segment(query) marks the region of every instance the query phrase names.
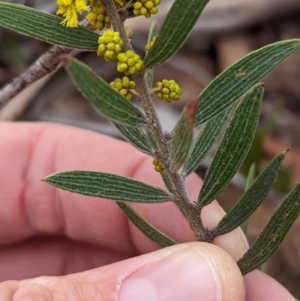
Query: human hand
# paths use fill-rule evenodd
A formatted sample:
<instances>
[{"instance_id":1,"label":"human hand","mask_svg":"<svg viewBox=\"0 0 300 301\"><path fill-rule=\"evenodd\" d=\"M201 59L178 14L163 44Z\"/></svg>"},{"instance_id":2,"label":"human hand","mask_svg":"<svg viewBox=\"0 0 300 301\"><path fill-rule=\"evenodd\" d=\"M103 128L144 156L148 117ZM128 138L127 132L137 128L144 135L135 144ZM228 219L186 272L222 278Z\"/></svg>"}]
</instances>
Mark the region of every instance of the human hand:
<instances>
[{"instance_id":1,"label":"human hand","mask_svg":"<svg viewBox=\"0 0 300 301\"><path fill-rule=\"evenodd\" d=\"M83 196L59 190L39 180L52 173L67 170L82 169L103 171L136 178L153 185L163 187L162 181L152 168L152 159L127 144L114 139L78 129L57 125L21 123L1 123L0 128L0 158L1 162L0 185L0 247L0 285L0 301L94 300L145 301L207 300L254 301L290 301L295 300L283 287L270 277L258 271L251 272L243 278L235 262L246 250L247 244L241 231L237 229L226 235L218 237L215 241L217 246L200 242L186 243L167 248L160 249L129 222L118 206L112 201ZM170 236L182 242L196 240L186 221L172 202L154 205L138 204L133 207L151 223ZM216 201L203 210L203 219L206 226L213 227L220 219L224 213ZM192 198L196 199L201 181L195 174L188 178L188 187Z\"/></svg>"}]
</instances>

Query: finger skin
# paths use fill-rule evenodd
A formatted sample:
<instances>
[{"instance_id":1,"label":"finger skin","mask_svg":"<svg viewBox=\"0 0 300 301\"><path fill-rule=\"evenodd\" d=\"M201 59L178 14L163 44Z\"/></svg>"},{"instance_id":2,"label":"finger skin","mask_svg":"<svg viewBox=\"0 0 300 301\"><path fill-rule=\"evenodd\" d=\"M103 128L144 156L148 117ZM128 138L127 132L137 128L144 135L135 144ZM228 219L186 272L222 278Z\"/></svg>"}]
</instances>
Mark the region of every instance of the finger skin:
<instances>
[{"instance_id":1,"label":"finger skin","mask_svg":"<svg viewBox=\"0 0 300 301\"><path fill-rule=\"evenodd\" d=\"M60 276L84 271L116 262L138 255L137 253L133 254L129 254L122 251L116 251L97 246L98 245L84 243L72 240L63 237L48 236L44 237L38 237L14 244L5 246L0 249L0 281L11 280L19 280L36 277L43 275Z\"/></svg>"},{"instance_id":2,"label":"finger skin","mask_svg":"<svg viewBox=\"0 0 300 301\"><path fill-rule=\"evenodd\" d=\"M251 300L260 301L297 301L290 293L275 280L269 276L257 270L255 270L244 277L246 288L246 292L247 296L246 301L253 301Z\"/></svg>"},{"instance_id":3,"label":"finger skin","mask_svg":"<svg viewBox=\"0 0 300 301\"><path fill-rule=\"evenodd\" d=\"M2 223L0 230L0 245L19 241L38 235L52 234L65 235L69 238L88 243L94 244L117 251L121 249L127 253L143 253L158 249L157 245L144 236L140 231L130 224L120 209L111 201L75 194L55 188L39 180L55 172L78 169L93 170L114 173L135 178L153 185L163 187L162 180L154 170L152 164L152 158L141 153L128 144L108 137L86 131L64 126L48 124L14 123L1 124L0 131L0 137L2 144L0 151L1 166L3 171L0 175L0 202L6 202L5 211L0 211L0 219ZM172 202L155 205L147 205L143 204L134 206L148 221L170 236L182 242L196 240L186 221ZM247 247L245 240L239 229L226 236L222 236L215 241L229 252L235 259L239 258ZM225 213L216 202L203 210L203 219L205 224L210 227L214 226ZM189 177L187 185L192 198L196 199L202 182L196 175Z\"/></svg>"},{"instance_id":4,"label":"finger skin","mask_svg":"<svg viewBox=\"0 0 300 301\"><path fill-rule=\"evenodd\" d=\"M157 296L151 298L151 301L160 300L168 300L177 301L186 299L190 301L199 300L206 301L210 300L223 301L244 301L245 293L242 276L237 266L231 257L219 247L205 243L188 243L167 248L82 273L69 275L64 277L41 277L18 282L14 281L3 282L0 286L0 301L42 301L70 300L75 301L95 300L102 301L113 301L142 300L134 297L142 293L143 300L147 300L150 293ZM148 288L147 292L140 292L137 282ZM130 300L127 296L135 289Z\"/></svg>"},{"instance_id":5,"label":"finger skin","mask_svg":"<svg viewBox=\"0 0 300 301\"><path fill-rule=\"evenodd\" d=\"M97 134L64 126L45 124L15 123L2 123L0 127L1 146L0 151L0 203L5 210L0 210L0 263L4 253L9 266L20 267L31 255L33 265L36 257L41 255L40 275L44 274L44 268L52 265L61 257L65 258L65 262L70 268L66 271L61 270L62 264L58 264L54 275L77 271L72 269L67 251L58 252L51 260L37 252L35 241L29 249L23 241L33 237L57 236L69 245L68 240L75 241L81 245L92 244L100 254L105 254L105 250L122 253L114 259L110 258L106 263L130 257L142 253L148 253L158 248L129 222L121 211L113 202L79 195L56 189L39 180L52 173L65 170L82 169L104 171L136 178L153 185L164 187L160 177L152 169L151 158L135 150L128 144ZM169 235L182 242L195 239L186 222L172 202L158 205L136 205L136 209L150 222ZM236 260L244 253L247 245L239 229L218 238L214 242L224 249ZM266 293L271 280L277 285L272 286L274 295L287 294L285 289L272 279L262 277L258 284L255 276L246 280L247 296L251 296L250 301L259 301L258 293L262 296ZM213 227L225 212L214 202L206 207L202 215L206 226ZM193 174L186 181L191 196L195 201L201 185L200 179ZM7 300L3 292L9 296L22 284L18 282L8 282L6 289L2 292L3 300ZM9 257L13 248L20 250L19 256ZM290 295L285 301L294 300ZM50 244L44 242L45 250ZM105 263L96 262L95 267ZM57 278L53 278L55 283L59 284ZM22 277L30 277L30 272ZM83 269L92 267L87 264ZM85 277L86 273L77 275ZM53 244L58 243L53 238Z\"/></svg>"}]
</instances>

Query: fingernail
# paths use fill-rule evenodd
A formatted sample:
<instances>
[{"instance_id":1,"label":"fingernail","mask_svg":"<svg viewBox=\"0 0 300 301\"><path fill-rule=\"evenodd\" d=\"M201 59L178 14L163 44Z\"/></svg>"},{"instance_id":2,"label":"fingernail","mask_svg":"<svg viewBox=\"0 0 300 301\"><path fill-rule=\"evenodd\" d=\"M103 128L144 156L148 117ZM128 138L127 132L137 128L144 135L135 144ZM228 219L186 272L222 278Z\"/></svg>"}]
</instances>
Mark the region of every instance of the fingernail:
<instances>
[{"instance_id":1,"label":"fingernail","mask_svg":"<svg viewBox=\"0 0 300 301\"><path fill-rule=\"evenodd\" d=\"M126 301L140 300L147 301L180 301L185 300L194 301L218 301L222 299L221 284L215 266L211 261L197 251L191 250L184 250L172 254L148 265L132 274L124 280L120 290L119 301Z\"/></svg>"}]
</instances>

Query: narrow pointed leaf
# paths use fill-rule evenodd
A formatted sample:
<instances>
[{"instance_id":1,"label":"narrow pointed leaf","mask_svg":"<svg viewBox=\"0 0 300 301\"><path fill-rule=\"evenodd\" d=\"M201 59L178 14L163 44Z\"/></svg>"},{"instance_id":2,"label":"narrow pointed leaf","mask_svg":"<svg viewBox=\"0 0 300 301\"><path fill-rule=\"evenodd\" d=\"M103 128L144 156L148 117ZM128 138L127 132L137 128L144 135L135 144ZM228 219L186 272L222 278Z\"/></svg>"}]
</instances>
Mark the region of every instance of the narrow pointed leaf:
<instances>
[{"instance_id":1,"label":"narrow pointed leaf","mask_svg":"<svg viewBox=\"0 0 300 301\"><path fill-rule=\"evenodd\" d=\"M183 110L182 114L179 120L174 129L172 141L170 151L170 167L173 172L177 171L184 163L189 153L193 138L193 134L195 117L198 105L198 99L189 102Z\"/></svg>"},{"instance_id":2,"label":"narrow pointed leaf","mask_svg":"<svg viewBox=\"0 0 300 301\"><path fill-rule=\"evenodd\" d=\"M255 172L256 166L255 161L251 166L248 173L246 184L245 191L247 191L252 185L254 181L255 177Z\"/></svg>"},{"instance_id":3,"label":"narrow pointed leaf","mask_svg":"<svg viewBox=\"0 0 300 301\"><path fill-rule=\"evenodd\" d=\"M211 119L205 123L203 127L197 136L193 144L191 153L183 169L183 174L188 175L192 173L196 169L197 169L201 162L206 156L219 136L230 115L233 108L230 107Z\"/></svg>"},{"instance_id":4,"label":"narrow pointed leaf","mask_svg":"<svg viewBox=\"0 0 300 301\"><path fill-rule=\"evenodd\" d=\"M248 173L246 185L245 190L246 191L251 187L253 183L255 178L255 173L256 165L257 164L253 163L250 168ZM244 234L247 235L248 227L248 220L246 220L241 224L241 228Z\"/></svg>"},{"instance_id":5,"label":"narrow pointed leaf","mask_svg":"<svg viewBox=\"0 0 300 301\"><path fill-rule=\"evenodd\" d=\"M2 26L17 32L49 43L73 49L78 49L88 51L96 51L98 47L98 34L80 26L73 28L62 26L62 18L22 5L19 5L11 3L0 2L0 26Z\"/></svg>"},{"instance_id":6,"label":"narrow pointed leaf","mask_svg":"<svg viewBox=\"0 0 300 301\"><path fill-rule=\"evenodd\" d=\"M117 204L123 211L135 226L150 239L162 247L166 247L178 244L175 240L171 238L159 230L149 223L138 214L131 206L124 202L117 202Z\"/></svg>"},{"instance_id":7,"label":"narrow pointed leaf","mask_svg":"<svg viewBox=\"0 0 300 301\"><path fill-rule=\"evenodd\" d=\"M174 194L174 191L173 186L167 175L165 175L161 174L161 176L163 180L165 185L169 192L172 192L170 193Z\"/></svg>"},{"instance_id":8,"label":"narrow pointed leaf","mask_svg":"<svg viewBox=\"0 0 300 301\"><path fill-rule=\"evenodd\" d=\"M114 122L123 124L123 125L136 127L141 126L146 124L146 119L142 112L137 109L133 104L116 91L107 83L93 72L92 69L83 63L71 57L66 64L66 68L75 84L88 101L96 107L101 113Z\"/></svg>"},{"instance_id":9,"label":"narrow pointed leaf","mask_svg":"<svg viewBox=\"0 0 300 301\"><path fill-rule=\"evenodd\" d=\"M147 69L145 73L145 76L147 84L150 90L152 88L153 82L154 70L154 66L153 68ZM159 29L156 23L153 23L150 28L149 34L148 37L147 43L150 43L153 37L158 36Z\"/></svg>"},{"instance_id":10,"label":"narrow pointed leaf","mask_svg":"<svg viewBox=\"0 0 300 301\"><path fill-rule=\"evenodd\" d=\"M147 137L141 129L134 127L128 127L120 124L114 123L113 123L115 127L119 130L126 140L142 152L151 155L153 154L154 150L149 141Z\"/></svg>"},{"instance_id":11,"label":"narrow pointed leaf","mask_svg":"<svg viewBox=\"0 0 300 301\"><path fill-rule=\"evenodd\" d=\"M288 231L300 213L300 184L298 184L290 193L276 211L266 226L253 244L243 256L237 263L242 273L242 274L246 274L259 267L263 263L276 251L286 235Z\"/></svg>"},{"instance_id":12,"label":"narrow pointed leaf","mask_svg":"<svg viewBox=\"0 0 300 301\"><path fill-rule=\"evenodd\" d=\"M248 93L246 93L243 99L236 109L214 158L205 178L202 188L199 195L198 202L198 206L205 206L215 199L227 186L237 171L244 159L251 145L255 132L261 106L264 90L261 84L258 84L251 89Z\"/></svg>"},{"instance_id":13,"label":"narrow pointed leaf","mask_svg":"<svg viewBox=\"0 0 300 301\"><path fill-rule=\"evenodd\" d=\"M257 83L288 56L300 48L300 39L294 39L275 43L269 45L251 53L227 69L212 81L199 96L201 101L201 105L198 109L196 120L196 126L203 123L226 108L235 101L247 91L255 84Z\"/></svg>"},{"instance_id":14,"label":"narrow pointed leaf","mask_svg":"<svg viewBox=\"0 0 300 301\"><path fill-rule=\"evenodd\" d=\"M157 203L169 201L171 200L172 196L160 188L154 187L139 181L134 180L130 178L124 177L118 175L100 172L86 171L69 171L53 174L45 178L46 182L62 189L72 192L90 196L105 198L117 201L135 202L142 203Z\"/></svg>"},{"instance_id":15,"label":"narrow pointed leaf","mask_svg":"<svg viewBox=\"0 0 300 301\"><path fill-rule=\"evenodd\" d=\"M152 133L149 129L149 128L146 127L145 131L146 129L146 132L147 138L152 147L152 149L156 150L158 149L157 144L154 138Z\"/></svg>"},{"instance_id":16,"label":"narrow pointed leaf","mask_svg":"<svg viewBox=\"0 0 300 301\"><path fill-rule=\"evenodd\" d=\"M229 232L236 228L249 218L250 216L257 208L265 198L271 189L275 181L278 171L285 156L286 152L283 152L274 158L268 165L261 173L249 188L243 195L232 209L223 217L219 223L216 228L216 235L221 235Z\"/></svg>"},{"instance_id":17,"label":"narrow pointed leaf","mask_svg":"<svg viewBox=\"0 0 300 301\"><path fill-rule=\"evenodd\" d=\"M171 57L181 46L187 38L193 27L199 17L205 6L209 0L176 0L172 6L164 22L160 31L159 36L152 49L148 53L145 59L144 64L145 68L150 68L161 64Z\"/></svg>"}]
</instances>

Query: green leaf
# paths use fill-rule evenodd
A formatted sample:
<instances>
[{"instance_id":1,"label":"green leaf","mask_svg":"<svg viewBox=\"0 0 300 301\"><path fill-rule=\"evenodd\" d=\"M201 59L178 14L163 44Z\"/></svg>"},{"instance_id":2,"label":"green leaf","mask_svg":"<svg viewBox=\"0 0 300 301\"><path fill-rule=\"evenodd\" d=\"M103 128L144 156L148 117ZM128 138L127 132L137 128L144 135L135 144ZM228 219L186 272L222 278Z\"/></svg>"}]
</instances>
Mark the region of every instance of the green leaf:
<instances>
[{"instance_id":1,"label":"green leaf","mask_svg":"<svg viewBox=\"0 0 300 301\"><path fill-rule=\"evenodd\" d=\"M145 58L144 63L145 68L150 68L161 64L171 57L181 46L187 38L193 27L199 17L205 6L209 0L176 0L172 6L164 22L160 31L159 36L153 47L148 53Z\"/></svg>"},{"instance_id":2,"label":"green leaf","mask_svg":"<svg viewBox=\"0 0 300 301\"><path fill-rule=\"evenodd\" d=\"M146 124L146 119L142 112L137 109L134 105L115 90L107 83L93 72L92 69L83 63L71 57L66 64L66 68L75 84L88 101L96 107L101 113L114 122L123 124L123 125L136 127L141 126Z\"/></svg>"},{"instance_id":3,"label":"green leaf","mask_svg":"<svg viewBox=\"0 0 300 301\"><path fill-rule=\"evenodd\" d=\"M254 181L255 176L255 172L256 166L255 161L250 167L248 174L247 179L245 190L246 191L251 187Z\"/></svg>"},{"instance_id":4,"label":"green leaf","mask_svg":"<svg viewBox=\"0 0 300 301\"><path fill-rule=\"evenodd\" d=\"M249 150L254 136L259 115L263 96L264 89L261 84L258 84L245 94L243 99L236 109L222 140L206 176L198 198L198 205L203 206L207 205L225 189L237 171Z\"/></svg>"},{"instance_id":5,"label":"green leaf","mask_svg":"<svg viewBox=\"0 0 300 301\"><path fill-rule=\"evenodd\" d=\"M123 211L135 226L150 239L162 247L166 247L178 244L175 240L171 238L159 230L149 223L144 219L130 206L127 203L123 202L117 202L117 204Z\"/></svg>"},{"instance_id":6,"label":"green leaf","mask_svg":"<svg viewBox=\"0 0 300 301\"><path fill-rule=\"evenodd\" d=\"M169 192L172 192L170 193L174 194L174 191L173 186L167 175L161 174L161 176L163 180L165 185Z\"/></svg>"},{"instance_id":7,"label":"green leaf","mask_svg":"<svg viewBox=\"0 0 300 301\"><path fill-rule=\"evenodd\" d=\"M74 28L69 28L61 25L62 18L22 5L0 2L0 25L7 28L25 35L53 44L73 49L78 49L88 51L97 51L99 35L81 26Z\"/></svg>"},{"instance_id":8,"label":"green leaf","mask_svg":"<svg viewBox=\"0 0 300 301\"><path fill-rule=\"evenodd\" d=\"M113 123L116 128L120 131L126 140L139 150L144 153L151 155L153 154L154 150L149 141L147 137L141 129L137 128L124 126L120 124L114 123Z\"/></svg>"},{"instance_id":9,"label":"green leaf","mask_svg":"<svg viewBox=\"0 0 300 301\"><path fill-rule=\"evenodd\" d=\"M149 142L151 145L152 149L156 150L158 149L157 144L154 137L152 132L151 131L148 127L145 128L146 132L147 138Z\"/></svg>"},{"instance_id":10,"label":"green leaf","mask_svg":"<svg viewBox=\"0 0 300 301\"><path fill-rule=\"evenodd\" d=\"M297 218L300 212L300 184L298 184L290 193L276 211L266 226L253 244L243 256L237 263L242 273L242 274L246 274L257 268L269 258L278 248L280 244L283 240L293 223Z\"/></svg>"},{"instance_id":11,"label":"green leaf","mask_svg":"<svg viewBox=\"0 0 300 301\"><path fill-rule=\"evenodd\" d=\"M145 73L145 77L147 84L149 88L150 89L151 89L153 84L154 68L149 68L151 69L147 69ZM150 28L150 29L148 37L147 44L148 42L149 44L153 37L158 36L158 31L159 33L158 27L156 23L153 23Z\"/></svg>"},{"instance_id":12,"label":"green leaf","mask_svg":"<svg viewBox=\"0 0 300 301\"><path fill-rule=\"evenodd\" d=\"M300 39L295 39L276 43L269 45L251 53L227 69L212 81L199 96L201 102L201 106L199 106L196 119L196 126L205 122L226 108L235 101L247 91L255 84L257 83L282 61L291 54L300 48Z\"/></svg>"},{"instance_id":13,"label":"green leaf","mask_svg":"<svg viewBox=\"0 0 300 301\"><path fill-rule=\"evenodd\" d=\"M216 228L216 235L221 235L227 233L231 231L243 223L256 209L266 197L275 181L278 171L285 156L287 152L287 150L274 158L268 165L261 173L249 188L243 195L232 209L223 217L219 223Z\"/></svg>"},{"instance_id":14,"label":"green leaf","mask_svg":"<svg viewBox=\"0 0 300 301\"><path fill-rule=\"evenodd\" d=\"M69 171L53 174L45 178L46 182L62 189L85 195L105 198L117 201L121 201L143 203L160 203L172 200L172 196L163 190L159 188L151 186L142 182L137 181L130 178L124 177L118 175L100 172L86 171Z\"/></svg>"},{"instance_id":15,"label":"green leaf","mask_svg":"<svg viewBox=\"0 0 300 301\"><path fill-rule=\"evenodd\" d=\"M256 166L255 161L251 166L248 173L246 185L245 190L246 191L251 187L254 181L255 177L255 172ZM244 234L247 235L248 225L248 220L246 220L241 224L241 228ZM255 141L255 138L254 139Z\"/></svg>"},{"instance_id":16,"label":"green leaf","mask_svg":"<svg viewBox=\"0 0 300 301\"><path fill-rule=\"evenodd\" d=\"M189 102L185 107L179 120L174 129L172 141L170 149L170 168L172 172L177 172L184 163L189 153L193 138L194 123L198 105L198 99Z\"/></svg>"},{"instance_id":17,"label":"green leaf","mask_svg":"<svg viewBox=\"0 0 300 301\"><path fill-rule=\"evenodd\" d=\"M201 162L206 156L219 136L231 113L233 107L230 107L226 110L225 110L210 120L206 122L201 130L197 136L193 144L191 153L183 169L183 174L188 175L192 173L200 164Z\"/></svg>"}]
</instances>

